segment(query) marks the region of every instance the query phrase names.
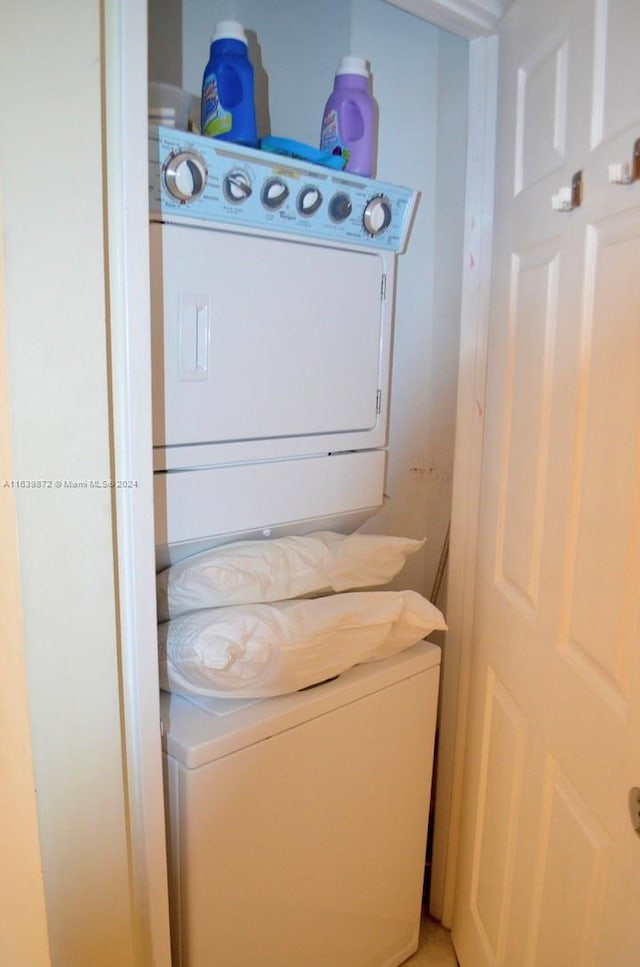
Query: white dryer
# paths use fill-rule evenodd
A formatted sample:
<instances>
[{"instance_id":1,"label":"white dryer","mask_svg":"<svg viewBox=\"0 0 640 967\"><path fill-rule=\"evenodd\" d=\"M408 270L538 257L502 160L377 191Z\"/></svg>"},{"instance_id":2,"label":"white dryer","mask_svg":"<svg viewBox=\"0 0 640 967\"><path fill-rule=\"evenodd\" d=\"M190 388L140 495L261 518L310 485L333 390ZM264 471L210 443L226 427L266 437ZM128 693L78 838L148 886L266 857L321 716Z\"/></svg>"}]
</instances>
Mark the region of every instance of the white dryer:
<instances>
[{"instance_id":1,"label":"white dryer","mask_svg":"<svg viewBox=\"0 0 640 967\"><path fill-rule=\"evenodd\" d=\"M159 566L227 540L326 529L353 530L381 506L383 498L396 253L405 245L416 201L415 191L170 129L157 128L150 137L150 179L154 452L156 531Z\"/></svg>"},{"instance_id":2,"label":"white dryer","mask_svg":"<svg viewBox=\"0 0 640 967\"><path fill-rule=\"evenodd\" d=\"M161 696L167 786L173 958L174 967L397 967L417 948L418 941L437 702L440 652L434 644L421 643L393 658L353 668L335 680L292 695L255 702Z\"/></svg>"}]
</instances>

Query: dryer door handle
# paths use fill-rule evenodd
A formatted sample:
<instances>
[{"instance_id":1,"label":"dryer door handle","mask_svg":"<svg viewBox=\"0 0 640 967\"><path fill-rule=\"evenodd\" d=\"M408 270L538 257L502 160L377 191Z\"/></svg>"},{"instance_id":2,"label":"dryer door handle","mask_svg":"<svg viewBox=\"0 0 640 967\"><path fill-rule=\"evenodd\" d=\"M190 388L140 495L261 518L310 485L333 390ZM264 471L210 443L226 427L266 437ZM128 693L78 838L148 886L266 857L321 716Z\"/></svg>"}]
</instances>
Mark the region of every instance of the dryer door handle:
<instances>
[{"instance_id":1,"label":"dryer door handle","mask_svg":"<svg viewBox=\"0 0 640 967\"><path fill-rule=\"evenodd\" d=\"M204 381L208 379L208 367L210 332L209 300L207 295L187 293L181 293L179 300L179 315L178 362L179 372L178 377L180 381Z\"/></svg>"}]
</instances>

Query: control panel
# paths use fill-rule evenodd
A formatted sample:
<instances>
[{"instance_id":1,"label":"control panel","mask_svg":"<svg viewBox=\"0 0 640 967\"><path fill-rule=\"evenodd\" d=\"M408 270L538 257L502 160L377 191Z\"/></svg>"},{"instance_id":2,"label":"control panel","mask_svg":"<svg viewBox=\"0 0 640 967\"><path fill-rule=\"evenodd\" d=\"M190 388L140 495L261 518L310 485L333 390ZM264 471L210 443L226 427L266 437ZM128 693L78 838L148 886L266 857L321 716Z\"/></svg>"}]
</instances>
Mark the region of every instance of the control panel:
<instances>
[{"instance_id":1,"label":"control panel","mask_svg":"<svg viewBox=\"0 0 640 967\"><path fill-rule=\"evenodd\" d=\"M416 191L286 157L163 127L150 129L149 148L150 180L150 211L152 216L174 216L327 240L332 242L401 252L405 247L417 199Z\"/></svg>"}]
</instances>

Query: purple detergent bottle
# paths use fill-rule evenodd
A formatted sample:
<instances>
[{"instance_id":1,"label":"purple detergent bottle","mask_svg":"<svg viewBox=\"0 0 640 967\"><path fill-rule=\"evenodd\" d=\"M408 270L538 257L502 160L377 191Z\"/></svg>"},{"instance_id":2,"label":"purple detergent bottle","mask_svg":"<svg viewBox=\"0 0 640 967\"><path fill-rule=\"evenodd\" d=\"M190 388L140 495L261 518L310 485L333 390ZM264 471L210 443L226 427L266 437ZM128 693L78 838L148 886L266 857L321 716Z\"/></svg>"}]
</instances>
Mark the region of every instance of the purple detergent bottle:
<instances>
[{"instance_id":1,"label":"purple detergent bottle","mask_svg":"<svg viewBox=\"0 0 640 967\"><path fill-rule=\"evenodd\" d=\"M370 177L373 173L377 114L376 103L369 92L370 78L367 61L352 54L342 58L335 77L334 89L327 102L323 117L320 145L321 150L334 155L342 155L346 160L346 171Z\"/></svg>"}]
</instances>

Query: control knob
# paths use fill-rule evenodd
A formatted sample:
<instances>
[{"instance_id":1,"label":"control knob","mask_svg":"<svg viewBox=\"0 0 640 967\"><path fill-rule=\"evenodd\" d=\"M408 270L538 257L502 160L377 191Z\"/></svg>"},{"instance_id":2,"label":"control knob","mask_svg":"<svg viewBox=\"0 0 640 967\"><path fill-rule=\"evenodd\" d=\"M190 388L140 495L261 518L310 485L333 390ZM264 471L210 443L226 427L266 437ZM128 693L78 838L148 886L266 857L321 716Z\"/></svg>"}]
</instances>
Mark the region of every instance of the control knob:
<instances>
[{"instance_id":1,"label":"control knob","mask_svg":"<svg viewBox=\"0 0 640 967\"><path fill-rule=\"evenodd\" d=\"M351 215L352 209L352 204L348 195L343 192L339 192L331 198L329 205L329 213L331 220L338 223L346 220Z\"/></svg>"},{"instance_id":2,"label":"control knob","mask_svg":"<svg viewBox=\"0 0 640 967\"><path fill-rule=\"evenodd\" d=\"M241 203L251 196L252 192L251 180L248 172L240 168L236 168L227 173L223 180L223 192L228 201L237 204Z\"/></svg>"},{"instance_id":3,"label":"control knob","mask_svg":"<svg viewBox=\"0 0 640 967\"><path fill-rule=\"evenodd\" d=\"M207 170L206 165L202 157L193 151L182 151L171 155L164 169L164 179L166 187L170 195L181 202L186 203L196 200L205 190L207 178Z\"/></svg>"},{"instance_id":4,"label":"control knob","mask_svg":"<svg viewBox=\"0 0 640 967\"><path fill-rule=\"evenodd\" d=\"M304 216L311 216L319 209L322 203L322 195L318 188L312 185L307 185L300 190L297 199L297 207L299 212Z\"/></svg>"},{"instance_id":5,"label":"control knob","mask_svg":"<svg viewBox=\"0 0 640 967\"><path fill-rule=\"evenodd\" d=\"M278 209L283 205L289 194L289 189L285 182L279 177L271 177L264 183L261 193L261 201L265 208L273 211Z\"/></svg>"},{"instance_id":6,"label":"control knob","mask_svg":"<svg viewBox=\"0 0 640 967\"><path fill-rule=\"evenodd\" d=\"M390 225L392 217L391 203L387 197L380 195L373 198L368 202L364 210L363 217L363 224L366 232L371 236L376 236L380 234Z\"/></svg>"}]
</instances>

